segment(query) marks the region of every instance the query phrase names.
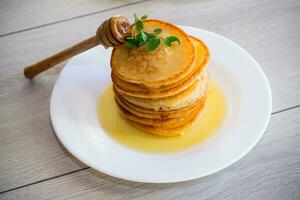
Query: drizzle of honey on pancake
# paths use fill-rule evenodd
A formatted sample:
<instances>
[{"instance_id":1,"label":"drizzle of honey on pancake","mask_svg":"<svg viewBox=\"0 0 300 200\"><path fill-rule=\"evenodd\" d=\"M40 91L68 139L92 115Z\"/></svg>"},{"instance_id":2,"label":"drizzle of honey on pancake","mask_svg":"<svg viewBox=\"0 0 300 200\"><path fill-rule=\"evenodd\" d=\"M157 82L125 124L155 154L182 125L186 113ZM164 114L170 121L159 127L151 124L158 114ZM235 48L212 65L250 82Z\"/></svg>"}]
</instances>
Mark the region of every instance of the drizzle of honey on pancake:
<instances>
[{"instance_id":1,"label":"drizzle of honey on pancake","mask_svg":"<svg viewBox=\"0 0 300 200\"><path fill-rule=\"evenodd\" d=\"M184 131L182 135L167 137L158 136L150 134L131 125L124 119L120 115L114 100L114 95L112 90L112 86L109 86L101 96L98 102L97 109L98 118L102 126L110 137L122 145L138 151L154 153L167 153L174 152L190 148L203 142L210 138L221 126L226 116L227 106L226 98L221 89L215 81L212 82L208 92L205 108L199 119L197 121L191 128Z\"/></svg>"}]
</instances>

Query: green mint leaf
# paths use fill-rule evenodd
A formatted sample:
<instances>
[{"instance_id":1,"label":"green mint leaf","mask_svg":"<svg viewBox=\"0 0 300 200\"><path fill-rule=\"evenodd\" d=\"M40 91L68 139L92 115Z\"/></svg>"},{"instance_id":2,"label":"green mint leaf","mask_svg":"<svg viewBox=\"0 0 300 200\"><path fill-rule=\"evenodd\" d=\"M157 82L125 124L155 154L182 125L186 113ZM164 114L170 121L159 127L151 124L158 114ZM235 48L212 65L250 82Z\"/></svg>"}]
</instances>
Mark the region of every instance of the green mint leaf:
<instances>
[{"instance_id":1,"label":"green mint leaf","mask_svg":"<svg viewBox=\"0 0 300 200\"><path fill-rule=\"evenodd\" d=\"M129 48L133 48L138 46L139 41L137 39L131 38L126 38L125 45L129 47Z\"/></svg>"},{"instance_id":2,"label":"green mint leaf","mask_svg":"<svg viewBox=\"0 0 300 200\"><path fill-rule=\"evenodd\" d=\"M176 42L177 41L180 45L180 41L179 38L178 38L175 36L170 36L166 38L169 40L172 44L172 42Z\"/></svg>"},{"instance_id":3,"label":"green mint leaf","mask_svg":"<svg viewBox=\"0 0 300 200\"><path fill-rule=\"evenodd\" d=\"M138 47L142 46L147 42L143 41L139 41L138 46Z\"/></svg>"},{"instance_id":4,"label":"green mint leaf","mask_svg":"<svg viewBox=\"0 0 300 200\"><path fill-rule=\"evenodd\" d=\"M136 14L134 14L135 24L135 28L136 26L137 31L142 31L144 27L143 24L143 22L138 18Z\"/></svg>"},{"instance_id":5,"label":"green mint leaf","mask_svg":"<svg viewBox=\"0 0 300 200\"><path fill-rule=\"evenodd\" d=\"M147 35L148 39L149 40L155 38L157 36L155 34L151 33L143 32Z\"/></svg>"},{"instance_id":6,"label":"green mint leaf","mask_svg":"<svg viewBox=\"0 0 300 200\"><path fill-rule=\"evenodd\" d=\"M149 40L146 46L146 50L148 51L152 51L157 48L160 44L161 40L160 42L160 39L156 38L153 38Z\"/></svg>"},{"instance_id":7,"label":"green mint leaf","mask_svg":"<svg viewBox=\"0 0 300 200\"><path fill-rule=\"evenodd\" d=\"M136 28L138 31L142 31L144 27L142 22L141 21L137 21L135 24Z\"/></svg>"},{"instance_id":8,"label":"green mint leaf","mask_svg":"<svg viewBox=\"0 0 300 200\"><path fill-rule=\"evenodd\" d=\"M148 37L145 32L141 31L138 35L137 33L135 40L136 40L136 46L139 47L146 43L148 39Z\"/></svg>"},{"instance_id":9,"label":"green mint leaf","mask_svg":"<svg viewBox=\"0 0 300 200\"><path fill-rule=\"evenodd\" d=\"M130 48L133 48L137 45L131 40L126 40L125 43L126 46Z\"/></svg>"},{"instance_id":10,"label":"green mint leaf","mask_svg":"<svg viewBox=\"0 0 300 200\"><path fill-rule=\"evenodd\" d=\"M180 45L180 40L175 36L170 36L166 38L165 38L164 42L167 46L171 46L171 43L174 42L178 42Z\"/></svg>"},{"instance_id":11,"label":"green mint leaf","mask_svg":"<svg viewBox=\"0 0 300 200\"><path fill-rule=\"evenodd\" d=\"M153 31L153 32L157 34L160 34L162 31L162 29L158 28Z\"/></svg>"},{"instance_id":12,"label":"green mint leaf","mask_svg":"<svg viewBox=\"0 0 300 200\"><path fill-rule=\"evenodd\" d=\"M140 33L136 35L136 37L137 43L141 41L144 41L142 37L142 34Z\"/></svg>"},{"instance_id":13,"label":"green mint leaf","mask_svg":"<svg viewBox=\"0 0 300 200\"><path fill-rule=\"evenodd\" d=\"M165 39L163 40L163 44L168 45L166 46L171 46L171 42L169 40Z\"/></svg>"},{"instance_id":14,"label":"green mint leaf","mask_svg":"<svg viewBox=\"0 0 300 200\"><path fill-rule=\"evenodd\" d=\"M140 35L141 33L141 38L144 39L142 40L146 42L148 38L147 34L145 32L141 31Z\"/></svg>"},{"instance_id":15,"label":"green mint leaf","mask_svg":"<svg viewBox=\"0 0 300 200\"><path fill-rule=\"evenodd\" d=\"M139 22L139 19L135 13L134 12L134 16L135 24L138 20Z\"/></svg>"},{"instance_id":16,"label":"green mint leaf","mask_svg":"<svg viewBox=\"0 0 300 200\"><path fill-rule=\"evenodd\" d=\"M148 17L149 16L145 15L141 17L141 20L144 20L148 18Z\"/></svg>"}]
</instances>

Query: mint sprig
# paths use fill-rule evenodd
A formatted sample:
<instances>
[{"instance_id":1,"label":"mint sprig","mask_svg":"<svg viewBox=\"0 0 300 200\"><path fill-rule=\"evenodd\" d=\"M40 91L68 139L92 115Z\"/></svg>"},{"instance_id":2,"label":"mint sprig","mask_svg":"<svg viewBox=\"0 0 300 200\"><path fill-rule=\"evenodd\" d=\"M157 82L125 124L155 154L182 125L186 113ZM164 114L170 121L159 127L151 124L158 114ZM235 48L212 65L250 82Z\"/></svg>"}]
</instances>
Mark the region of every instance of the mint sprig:
<instances>
[{"instance_id":1,"label":"mint sprig","mask_svg":"<svg viewBox=\"0 0 300 200\"><path fill-rule=\"evenodd\" d=\"M171 46L172 42L178 42L180 45L180 41L177 37L173 36L170 36L164 39L164 44L168 46Z\"/></svg>"},{"instance_id":2,"label":"mint sprig","mask_svg":"<svg viewBox=\"0 0 300 200\"><path fill-rule=\"evenodd\" d=\"M160 45L161 41L159 38L153 38L149 40L146 46L146 50L148 51L152 51L158 47Z\"/></svg>"},{"instance_id":3,"label":"mint sprig","mask_svg":"<svg viewBox=\"0 0 300 200\"><path fill-rule=\"evenodd\" d=\"M132 48L137 48L145 45L145 49L148 51L152 51L159 47L159 45L171 46L173 42L178 42L180 45L180 39L175 36L171 36L164 38L158 35L163 31L163 30L159 28L154 29L152 32L146 32L144 31L144 27L143 20L147 19L147 15L142 16L139 20L136 14L134 14L134 18L135 22L131 29L133 29L130 36L126 38L125 43L127 47Z\"/></svg>"}]
</instances>

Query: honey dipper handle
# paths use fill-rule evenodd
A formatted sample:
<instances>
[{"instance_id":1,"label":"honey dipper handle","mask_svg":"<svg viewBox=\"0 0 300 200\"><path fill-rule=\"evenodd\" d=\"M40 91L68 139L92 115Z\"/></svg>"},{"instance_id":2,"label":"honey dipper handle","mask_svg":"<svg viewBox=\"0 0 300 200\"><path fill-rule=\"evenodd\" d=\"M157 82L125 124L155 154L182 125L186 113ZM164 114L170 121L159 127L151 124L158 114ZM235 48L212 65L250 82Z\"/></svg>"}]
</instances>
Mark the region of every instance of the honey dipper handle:
<instances>
[{"instance_id":1,"label":"honey dipper handle","mask_svg":"<svg viewBox=\"0 0 300 200\"><path fill-rule=\"evenodd\" d=\"M82 52L94 47L98 45L97 37L93 36L79 43L60 52L43 60L36 63L32 65L28 66L24 69L24 74L26 78L31 79L38 74L72 57Z\"/></svg>"}]
</instances>

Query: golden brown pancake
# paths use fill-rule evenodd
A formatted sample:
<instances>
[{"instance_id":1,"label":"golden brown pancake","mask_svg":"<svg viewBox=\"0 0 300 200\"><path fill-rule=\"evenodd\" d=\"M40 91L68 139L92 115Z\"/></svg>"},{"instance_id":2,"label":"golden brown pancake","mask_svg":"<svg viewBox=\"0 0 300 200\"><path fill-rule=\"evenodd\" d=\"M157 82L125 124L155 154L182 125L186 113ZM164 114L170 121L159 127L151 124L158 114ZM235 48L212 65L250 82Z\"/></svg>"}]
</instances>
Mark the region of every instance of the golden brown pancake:
<instances>
[{"instance_id":1,"label":"golden brown pancake","mask_svg":"<svg viewBox=\"0 0 300 200\"><path fill-rule=\"evenodd\" d=\"M203 42L196 38L189 36L191 39L196 49L196 62L193 64L191 72L185 77L181 80L178 80L175 84L164 86L157 88L153 88L145 87L144 85L132 83L124 81L117 76L112 72L111 77L115 88L117 88L119 92L127 95L132 96L146 98L160 98L174 95L179 93L187 88L192 85L196 77L202 72L206 65L209 58L209 52L207 48Z\"/></svg>"},{"instance_id":2,"label":"golden brown pancake","mask_svg":"<svg viewBox=\"0 0 300 200\"><path fill-rule=\"evenodd\" d=\"M149 99L130 96L122 94L122 97L132 104L143 108L156 110L156 111L160 110L162 111L177 110L188 106L191 105L201 98L201 97L205 95L208 89L210 81L208 72L206 71L203 75L203 77L198 77L193 84L188 88L180 93L173 96L157 99Z\"/></svg>"},{"instance_id":3,"label":"golden brown pancake","mask_svg":"<svg viewBox=\"0 0 300 200\"><path fill-rule=\"evenodd\" d=\"M130 112L124 108L116 101L117 104L120 110L124 116L128 119L136 122L141 124L153 126L164 127L174 127L183 125L183 122L184 124L186 118L188 118L193 115L199 110L199 107L202 107L204 103L203 102L199 103L198 104L197 106L190 110L188 110L182 114L183 115L176 118L174 118L152 119L138 116Z\"/></svg>"},{"instance_id":4,"label":"golden brown pancake","mask_svg":"<svg viewBox=\"0 0 300 200\"><path fill-rule=\"evenodd\" d=\"M172 35L178 37L180 40L180 44L174 42L171 47L165 47L159 46L156 50L149 52L143 46L138 48L129 48L124 45L119 46L113 49L111 60L111 65L113 73L121 79L127 82L135 83L145 85L146 87L157 88L167 85L173 84L182 79L191 72L193 63L195 62L195 48L187 34L179 28L169 23L160 20L150 19L144 21L144 29L146 32L150 32L157 28L161 28L163 30L160 35L161 37L165 38Z\"/></svg>"},{"instance_id":5,"label":"golden brown pancake","mask_svg":"<svg viewBox=\"0 0 300 200\"><path fill-rule=\"evenodd\" d=\"M114 89L115 99L124 109L140 117L154 119L164 119L177 118L183 115L184 115L185 112L189 111L189 112L197 106L200 102L200 101L204 102L206 97L206 95L199 99L198 101L191 105L177 110L163 111L156 111L152 109L147 109L134 105L127 101Z\"/></svg>"},{"instance_id":6,"label":"golden brown pancake","mask_svg":"<svg viewBox=\"0 0 300 200\"><path fill-rule=\"evenodd\" d=\"M184 119L185 120L181 122L179 126L167 127L162 127L156 126L146 125L139 123L138 123L127 118L126 117L126 115L123 115L121 111L121 114L123 118L125 118L129 123L150 133L161 136L175 136L181 134L186 130L192 126L202 114L203 113L205 108L204 106L200 106L199 108L195 109L195 110L192 115Z\"/></svg>"}]
</instances>

